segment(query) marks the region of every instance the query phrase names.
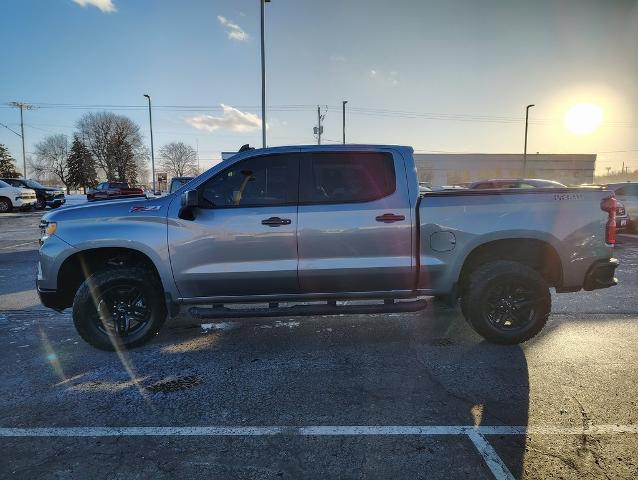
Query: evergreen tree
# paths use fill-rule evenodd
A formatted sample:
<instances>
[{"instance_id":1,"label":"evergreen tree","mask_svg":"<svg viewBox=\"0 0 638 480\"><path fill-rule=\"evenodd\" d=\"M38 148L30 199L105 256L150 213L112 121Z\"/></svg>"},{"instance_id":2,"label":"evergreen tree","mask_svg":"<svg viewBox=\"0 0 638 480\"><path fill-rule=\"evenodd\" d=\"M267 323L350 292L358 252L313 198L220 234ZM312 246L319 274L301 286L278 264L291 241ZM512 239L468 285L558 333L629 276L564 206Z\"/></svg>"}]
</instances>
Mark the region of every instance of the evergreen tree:
<instances>
[{"instance_id":1,"label":"evergreen tree","mask_svg":"<svg viewBox=\"0 0 638 480\"><path fill-rule=\"evenodd\" d=\"M21 174L17 172L14 159L13 159L5 145L0 144L0 177L9 178L17 178L21 176Z\"/></svg>"},{"instance_id":2,"label":"evergreen tree","mask_svg":"<svg viewBox=\"0 0 638 480\"><path fill-rule=\"evenodd\" d=\"M69 184L73 185L77 187L82 187L86 194L86 187L91 187L97 184L97 176L94 159L87 147L75 135L71 148L69 156L67 160Z\"/></svg>"}]
</instances>

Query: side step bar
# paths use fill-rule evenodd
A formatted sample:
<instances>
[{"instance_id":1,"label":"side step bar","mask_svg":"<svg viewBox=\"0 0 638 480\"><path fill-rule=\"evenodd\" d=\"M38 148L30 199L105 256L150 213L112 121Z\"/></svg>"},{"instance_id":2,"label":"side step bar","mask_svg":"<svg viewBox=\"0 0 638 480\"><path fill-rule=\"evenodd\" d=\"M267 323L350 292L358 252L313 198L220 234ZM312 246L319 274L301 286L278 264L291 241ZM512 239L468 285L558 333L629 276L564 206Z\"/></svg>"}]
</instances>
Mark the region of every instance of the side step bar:
<instances>
[{"instance_id":1,"label":"side step bar","mask_svg":"<svg viewBox=\"0 0 638 480\"><path fill-rule=\"evenodd\" d=\"M297 305L286 307L280 307L275 303L271 303L268 308L249 308L245 309L229 308L220 305L209 308L205 307L190 307L189 312L193 317L201 319L220 318L270 317L289 316L328 315L353 314L391 313L414 312L427 308L427 300L421 300L395 302L391 300L385 300L383 304L336 305L336 302L328 302L327 304Z\"/></svg>"}]
</instances>

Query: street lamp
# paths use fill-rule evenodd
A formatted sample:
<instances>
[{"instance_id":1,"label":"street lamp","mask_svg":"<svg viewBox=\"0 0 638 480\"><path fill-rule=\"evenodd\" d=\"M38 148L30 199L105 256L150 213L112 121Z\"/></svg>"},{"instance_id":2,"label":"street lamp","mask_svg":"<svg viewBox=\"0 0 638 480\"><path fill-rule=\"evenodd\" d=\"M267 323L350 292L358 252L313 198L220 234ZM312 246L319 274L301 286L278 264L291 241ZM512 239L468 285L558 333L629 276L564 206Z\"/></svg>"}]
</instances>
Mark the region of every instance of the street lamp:
<instances>
[{"instance_id":1,"label":"street lamp","mask_svg":"<svg viewBox=\"0 0 638 480\"><path fill-rule=\"evenodd\" d=\"M349 102L346 100L347 101L342 101L342 126L343 140L343 144L347 143L346 142L345 132L346 112L346 104Z\"/></svg>"},{"instance_id":2,"label":"street lamp","mask_svg":"<svg viewBox=\"0 0 638 480\"><path fill-rule=\"evenodd\" d=\"M261 18L261 96L262 124L262 147L266 148L266 122L265 99L266 92L265 91L266 87L265 70L265 53L264 36L265 14L265 3L270 3L270 0L260 0Z\"/></svg>"},{"instance_id":3,"label":"street lamp","mask_svg":"<svg viewBox=\"0 0 638 480\"><path fill-rule=\"evenodd\" d=\"M152 168L152 181L153 195L157 194L156 193L155 173L154 156L153 135L152 124L151 101L150 95L144 94L148 101L149 118L150 130L151 150Z\"/></svg>"},{"instance_id":4,"label":"street lamp","mask_svg":"<svg viewBox=\"0 0 638 480\"><path fill-rule=\"evenodd\" d=\"M535 106L534 104L530 104L526 106L525 127L524 151L523 160L523 176L525 177L527 173L527 149L528 129L529 109Z\"/></svg>"}]
</instances>

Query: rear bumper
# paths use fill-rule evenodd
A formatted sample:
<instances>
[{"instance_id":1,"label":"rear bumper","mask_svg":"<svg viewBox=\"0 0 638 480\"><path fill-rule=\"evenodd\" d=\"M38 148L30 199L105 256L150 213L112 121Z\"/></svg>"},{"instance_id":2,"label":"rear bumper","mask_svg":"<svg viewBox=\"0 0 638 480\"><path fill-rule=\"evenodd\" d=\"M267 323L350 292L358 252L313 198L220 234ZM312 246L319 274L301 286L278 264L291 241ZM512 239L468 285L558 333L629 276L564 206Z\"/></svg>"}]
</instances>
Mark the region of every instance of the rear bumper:
<instances>
[{"instance_id":1,"label":"rear bumper","mask_svg":"<svg viewBox=\"0 0 638 480\"><path fill-rule=\"evenodd\" d=\"M614 286L618 283L618 279L614 276L615 270L619 266L619 261L613 257L612 258L595 262L589 269L585 277L583 289L587 291L598 289L606 288Z\"/></svg>"}]
</instances>

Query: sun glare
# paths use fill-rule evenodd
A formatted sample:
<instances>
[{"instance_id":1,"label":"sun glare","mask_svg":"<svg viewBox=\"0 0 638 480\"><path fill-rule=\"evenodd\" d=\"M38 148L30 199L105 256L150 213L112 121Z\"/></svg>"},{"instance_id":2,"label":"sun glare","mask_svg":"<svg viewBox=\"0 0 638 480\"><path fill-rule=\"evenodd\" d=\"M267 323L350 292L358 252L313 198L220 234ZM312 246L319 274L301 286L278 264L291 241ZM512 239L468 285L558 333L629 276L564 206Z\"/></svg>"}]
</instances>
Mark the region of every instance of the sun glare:
<instances>
[{"instance_id":1,"label":"sun glare","mask_svg":"<svg viewBox=\"0 0 638 480\"><path fill-rule=\"evenodd\" d=\"M603 117L603 111L599 106L588 103L580 103L571 107L566 113L564 119L565 127L572 133L576 135L582 135L592 133L600 127Z\"/></svg>"}]
</instances>

